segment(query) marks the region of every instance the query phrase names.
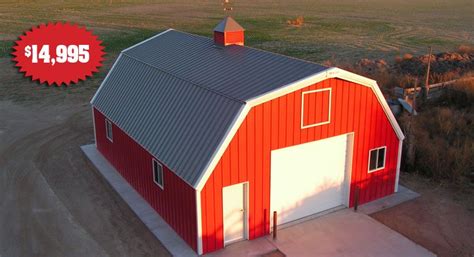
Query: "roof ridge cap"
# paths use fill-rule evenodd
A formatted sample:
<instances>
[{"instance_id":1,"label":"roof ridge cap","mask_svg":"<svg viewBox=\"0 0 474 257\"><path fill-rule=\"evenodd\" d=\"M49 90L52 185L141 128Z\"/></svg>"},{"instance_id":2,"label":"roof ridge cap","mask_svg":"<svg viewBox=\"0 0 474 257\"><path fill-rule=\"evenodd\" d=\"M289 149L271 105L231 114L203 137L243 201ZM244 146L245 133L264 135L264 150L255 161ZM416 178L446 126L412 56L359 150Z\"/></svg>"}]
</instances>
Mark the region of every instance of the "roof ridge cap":
<instances>
[{"instance_id":1,"label":"roof ridge cap","mask_svg":"<svg viewBox=\"0 0 474 257\"><path fill-rule=\"evenodd\" d=\"M146 43L146 42L151 40L162 35L168 33L166 32L174 31L174 29L173 28L169 28L157 34L139 42L129 47L122 50L121 53L123 53L127 51L137 47L142 44Z\"/></svg>"},{"instance_id":2,"label":"roof ridge cap","mask_svg":"<svg viewBox=\"0 0 474 257\"><path fill-rule=\"evenodd\" d=\"M296 60L305 62L323 67L328 68L332 68L309 60L299 58L267 50L246 45L231 45L234 47L240 47L252 49L258 51L267 53L284 57ZM168 28L168 29L149 38L136 44L121 51L122 53L129 50L134 48L139 45L164 34L168 32L173 31L180 33L185 34L192 36L198 37L212 41L212 38L205 36L188 32L172 28Z\"/></svg>"},{"instance_id":3,"label":"roof ridge cap","mask_svg":"<svg viewBox=\"0 0 474 257\"><path fill-rule=\"evenodd\" d=\"M329 67L312 61L295 57L279 53L275 52L273 52L259 48L248 46L246 45L242 46L238 45L234 45L232 46L237 46L244 47L258 51L280 56L296 60L320 66L328 69L332 67Z\"/></svg>"},{"instance_id":4,"label":"roof ridge cap","mask_svg":"<svg viewBox=\"0 0 474 257\"><path fill-rule=\"evenodd\" d=\"M332 67L327 66L308 60L295 57L267 50L246 45L232 45L226 47L239 47L246 48L254 50L284 57L299 61L300 61L323 67L328 69ZM207 39L212 41L212 38L205 36L192 33L174 29L170 29L172 30L181 33L202 38Z\"/></svg>"}]
</instances>

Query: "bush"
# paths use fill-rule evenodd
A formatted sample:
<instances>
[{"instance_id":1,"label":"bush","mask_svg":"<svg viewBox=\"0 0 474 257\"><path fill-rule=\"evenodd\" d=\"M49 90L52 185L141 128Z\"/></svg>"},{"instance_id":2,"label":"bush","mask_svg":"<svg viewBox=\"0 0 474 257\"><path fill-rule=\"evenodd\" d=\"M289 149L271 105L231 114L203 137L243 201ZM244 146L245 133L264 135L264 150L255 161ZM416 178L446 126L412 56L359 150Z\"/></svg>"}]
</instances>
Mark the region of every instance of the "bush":
<instances>
[{"instance_id":1,"label":"bush","mask_svg":"<svg viewBox=\"0 0 474 257\"><path fill-rule=\"evenodd\" d=\"M469 54L474 53L474 46L466 45L460 45L458 49L458 52L465 54Z\"/></svg>"},{"instance_id":2,"label":"bush","mask_svg":"<svg viewBox=\"0 0 474 257\"><path fill-rule=\"evenodd\" d=\"M474 100L474 78L469 80L462 80L457 83L451 87L448 87L445 96L439 100L438 104L445 105L454 106L458 108L469 108L473 106Z\"/></svg>"},{"instance_id":3,"label":"bush","mask_svg":"<svg viewBox=\"0 0 474 257\"><path fill-rule=\"evenodd\" d=\"M406 60L404 61L410 60L414 57L412 56L414 55L407 53L403 55L402 60Z\"/></svg>"},{"instance_id":4,"label":"bush","mask_svg":"<svg viewBox=\"0 0 474 257\"><path fill-rule=\"evenodd\" d=\"M420 112L418 116L412 117L406 115L402 116L401 121L402 125L405 129L407 136L406 148L404 152L406 152L411 143L414 148L415 156L413 166L408 163L404 163L405 170L413 172L419 172L436 180L440 180L447 179L457 183L466 184L474 169L474 83L472 82L465 82L454 85L440 101L441 102L426 105L423 112ZM441 103L442 106L437 106Z\"/></svg>"},{"instance_id":5,"label":"bush","mask_svg":"<svg viewBox=\"0 0 474 257\"><path fill-rule=\"evenodd\" d=\"M298 16L296 19L292 20L287 20L287 24L289 25L296 26L302 26L304 23L304 17L302 16Z\"/></svg>"}]
</instances>

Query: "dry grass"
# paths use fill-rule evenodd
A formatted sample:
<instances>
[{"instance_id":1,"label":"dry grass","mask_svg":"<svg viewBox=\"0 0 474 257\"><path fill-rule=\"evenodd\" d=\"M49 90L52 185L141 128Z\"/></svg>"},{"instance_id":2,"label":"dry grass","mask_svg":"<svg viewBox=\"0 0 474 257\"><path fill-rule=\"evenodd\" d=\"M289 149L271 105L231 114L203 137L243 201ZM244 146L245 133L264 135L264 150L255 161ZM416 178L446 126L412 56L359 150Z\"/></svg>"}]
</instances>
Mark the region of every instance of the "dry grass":
<instances>
[{"instance_id":1,"label":"dry grass","mask_svg":"<svg viewBox=\"0 0 474 257\"><path fill-rule=\"evenodd\" d=\"M303 16L299 16L295 19L289 20L287 20L287 24L292 26L296 26L299 27L303 25L304 23L304 18Z\"/></svg>"},{"instance_id":2,"label":"dry grass","mask_svg":"<svg viewBox=\"0 0 474 257\"><path fill-rule=\"evenodd\" d=\"M363 58L391 60L397 55L408 52L417 55L425 53L428 46L433 46L436 51L448 51L462 44L468 45L474 38L471 21L472 12L464 6L471 4L471 0L454 0L441 4L435 4L427 0L410 1L398 0L372 0L362 1L342 0L337 2L320 0L309 1L305 0L283 1L261 0L263 1L240 0L233 2L231 15L246 29L248 45L317 62L322 62L333 57L338 60L352 62ZM106 53L116 53L123 48L155 34L169 27L211 37L213 28L225 14L221 1L209 0L192 1L188 0L167 1L163 0L152 1L146 0L95 0L81 1L45 0L25 1L3 1L0 6L0 56L9 57L9 49L14 39L32 26L46 21L72 21L92 28L109 47ZM304 25L295 29L286 22L299 16L304 17ZM429 6L429 13L425 10Z\"/></svg>"},{"instance_id":3,"label":"dry grass","mask_svg":"<svg viewBox=\"0 0 474 257\"><path fill-rule=\"evenodd\" d=\"M474 45L460 45L458 49L458 52L465 54L467 54L474 53Z\"/></svg>"},{"instance_id":4,"label":"dry grass","mask_svg":"<svg viewBox=\"0 0 474 257\"><path fill-rule=\"evenodd\" d=\"M474 159L474 111L474 81L471 80L457 84L451 87L444 96L434 103L426 103L422 106L418 116L412 118L407 115L402 116L400 120L407 135L407 147L413 146L415 153L415 159L413 164L405 163L405 170L413 172L418 172L437 180L442 180L446 179L457 184L465 186L473 183Z\"/></svg>"},{"instance_id":5,"label":"dry grass","mask_svg":"<svg viewBox=\"0 0 474 257\"><path fill-rule=\"evenodd\" d=\"M403 55L402 60L406 60L404 61L410 60L414 57L412 56L414 55L407 53Z\"/></svg>"}]
</instances>

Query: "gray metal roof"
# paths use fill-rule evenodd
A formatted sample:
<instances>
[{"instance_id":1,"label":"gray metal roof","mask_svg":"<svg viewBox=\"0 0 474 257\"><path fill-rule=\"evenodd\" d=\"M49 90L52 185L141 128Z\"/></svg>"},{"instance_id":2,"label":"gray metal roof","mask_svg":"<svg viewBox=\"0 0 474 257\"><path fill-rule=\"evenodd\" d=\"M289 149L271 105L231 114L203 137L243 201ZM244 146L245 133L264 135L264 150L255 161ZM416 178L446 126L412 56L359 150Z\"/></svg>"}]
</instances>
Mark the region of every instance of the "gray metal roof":
<instances>
[{"instance_id":1,"label":"gray metal roof","mask_svg":"<svg viewBox=\"0 0 474 257\"><path fill-rule=\"evenodd\" d=\"M221 32L227 32L244 31L245 29L232 18L233 17L227 16L214 28L214 31Z\"/></svg>"},{"instance_id":2,"label":"gray metal roof","mask_svg":"<svg viewBox=\"0 0 474 257\"><path fill-rule=\"evenodd\" d=\"M192 186L196 186L201 174L210 160L248 99L254 98L326 69L324 66L268 52L241 46L216 47L212 39L172 30L170 30L133 47L124 50L91 102L94 106L142 146Z\"/></svg>"}]
</instances>

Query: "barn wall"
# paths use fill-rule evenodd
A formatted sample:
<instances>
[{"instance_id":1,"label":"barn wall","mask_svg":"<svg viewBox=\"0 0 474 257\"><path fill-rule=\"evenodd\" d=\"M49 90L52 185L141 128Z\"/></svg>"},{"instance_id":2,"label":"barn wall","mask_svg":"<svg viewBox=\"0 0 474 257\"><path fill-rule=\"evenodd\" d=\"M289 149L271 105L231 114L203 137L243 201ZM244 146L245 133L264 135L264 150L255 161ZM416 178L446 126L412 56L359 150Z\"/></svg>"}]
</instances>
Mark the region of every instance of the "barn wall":
<instances>
[{"instance_id":1,"label":"barn wall","mask_svg":"<svg viewBox=\"0 0 474 257\"><path fill-rule=\"evenodd\" d=\"M376 97L370 88L338 79L329 79L324 81L259 105L252 108L243 122L206 183L201 193L203 252L207 253L223 247L222 187L247 181L249 182L249 237L252 239L269 233L268 213L270 206L270 157L273 150L348 133L354 131L354 144L352 176L350 192L350 205L353 206L355 186L360 186L360 203L364 203L393 193L396 174L397 160L399 141L392 127ZM313 90L332 87L331 124L301 129L301 97L303 91ZM369 149L384 145L387 146L386 164L385 169L372 173L368 173L368 161ZM305 103L314 106L321 104L316 97ZM322 105L328 105L327 100L323 100Z\"/></svg>"},{"instance_id":2,"label":"barn wall","mask_svg":"<svg viewBox=\"0 0 474 257\"><path fill-rule=\"evenodd\" d=\"M94 108L94 115L96 134L96 140L97 148L105 157L135 189L157 212L188 244L192 249L197 250L197 236L195 190L163 165L164 189L159 188L153 181L152 164L152 156L144 149L136 143L119 128L113 125L113 143L106 138L105 131L105 118L103 114Z\"/></svg>"}]
</instances>

